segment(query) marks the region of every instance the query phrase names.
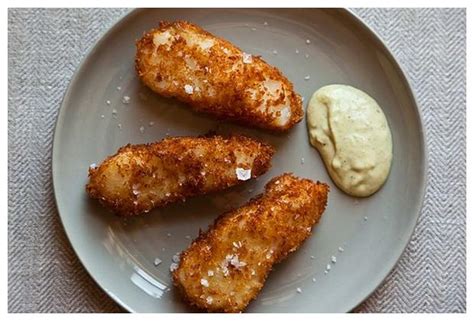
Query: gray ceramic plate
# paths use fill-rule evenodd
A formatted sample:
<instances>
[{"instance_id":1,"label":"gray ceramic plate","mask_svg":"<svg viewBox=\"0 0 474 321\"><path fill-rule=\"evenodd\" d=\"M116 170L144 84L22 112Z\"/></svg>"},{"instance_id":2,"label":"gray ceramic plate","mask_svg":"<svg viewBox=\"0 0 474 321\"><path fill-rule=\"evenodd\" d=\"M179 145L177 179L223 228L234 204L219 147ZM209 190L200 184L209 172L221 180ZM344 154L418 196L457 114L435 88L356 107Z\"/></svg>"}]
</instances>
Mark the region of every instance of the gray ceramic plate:
<instances>
[{"instance_id":1,"label":"gray ceramic plate","mask_svg":"<svg viewBox=\"0 0 474 321\"><path fill-rule=\"evenodd\" d=\"M133 11L106 33L80 66L65 96L56 127L53 156L53 177L58 209L67 234L79 258L96 282L115 300L127 310L139 312L167 312L190 311L181 301L170 284L169 266L173 255L187 247L200 228L204 229L229 206L238 206L263 190L263 186L271 177L286 172L329 183L331 190L328 207L313 236L295 253L274 269L257 299L249 305L247 312L339 312L350 311L367 297L382 281L396 263L409 240L418 217L424 192L425 158L422 126L414 98L406 79L395 60L380 40L360 21L346 10L304 10L158 9ZM344 195L330 180L318 152L309 145L305 121L301 122L286 135L274 135L214 120L191 111L176 101L159 97L140 84L134 72L135 40L161 20L185 19L229 40L247 52L263 56L266 61L278 67L294 84L296 89L305 99L305 105L314 90L326 84L339 83L352 85L366 91L379 102L386 115L393 134L394 150L393 166L388 181L381 190L370 198L358 199ZM199 135L215 129L218 133L241 133L264 139L277 147L272 169L261 178L219 194L197 198L129 220L118 219L86 196L84 189L89 164L99 162L125 144L150 142L162 139L167 135ZM123 96L130 96L130 104L121 103ZM153 265L156 257L163 261L157 266ZM331 264L331 270L325 275L326 265ZM338 263L329 262L335 255Z\"/></svg>"}]
</instances>

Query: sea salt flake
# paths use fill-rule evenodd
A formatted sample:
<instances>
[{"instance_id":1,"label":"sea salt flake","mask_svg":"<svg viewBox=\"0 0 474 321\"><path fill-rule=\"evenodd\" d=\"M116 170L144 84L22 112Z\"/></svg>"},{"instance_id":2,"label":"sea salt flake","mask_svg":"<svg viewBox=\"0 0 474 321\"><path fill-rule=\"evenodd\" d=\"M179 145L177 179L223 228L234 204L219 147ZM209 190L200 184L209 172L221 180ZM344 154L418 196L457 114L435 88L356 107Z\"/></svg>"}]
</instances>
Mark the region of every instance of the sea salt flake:
<instances>
[{"instance_id":1,"label":"sea salt flake","mask_svg":"<svg viewBox=\"0 0 474 321\"><path fill-rule=\"evenodd\" d=\"M337 261L336 257L334 256L331 257L331 262L334 263L338 262Z\"/></svg>"},{"instance_id":2,"label":"sea salt flake","mask_svg":"<svg viewBox=\"0 0 474 321\"><path fill-rule=\"evenodd\" d=\"M155 258L154 263L155 266L157 266L162 263L162 260L158 259L160 258Z\"/></svg>"},{"instance_id":3,"label":"sea salt flake","mask_svg":"<svg viewBox=\"0 0 474 321\"><path fill-rule=\"evenodd\" d=\"M194 90L193 86L189 85L185 85L184 88L186 93L189 94L193 94Z\"/></svg>"},{"instance_id":4,"label":"sea salt flake","mask_svg":"<svg viewBox=\"0 0 474 321\"><path fill-rule=\"evenodd\" d=\"M338 249L339 252L344 252L344 248L340 247Z\"/></svg>"},{"instance_id":5,"label":"sea salt flake","mask_svg":"<svg viewBox=\"0 0 474 321\"><path fill-rule=\"evenodd\" d=\"M171 272L175 271L178 267L178 264L176 263L171 263L170 268L170 272Z\"/></svg>"},{"instance_id":6,"label":"sea salt flake","mask_svg":"<svg viewBox=\"0 0 474 321\"><path fill-rule=\"evenodd\" d=\"M326 269L327 271L331 270L331 265L329 264L327 264Z\"/></svg>"},{"instance_id":7,"label":"sea salt flake","mask_svg":"<svg viewBox=\"0 0 474 321\"><path fill-rule=\"evenodd\" d=\"M243 267L247 265L245 262L239 261L238 255L233 255L232 258L229 263L234 266L234 267L238 269L238 268Z\"/></svg>"},{"instance_id":8,"label":"sea salt flake","mask_svg":"<svg viewBox=\"0 0 474 321\"><path fill-rule=\"evenodd\" d=\"M243 55L243 63L248 64L252 63L252 55L244 52Z\"/></svg>"},{"instance_id":9,"label":"sea salt flake","mask_svg":"<svg viewBox=\"0 0 474 321\"><path fill-rule=\"evenodd\" d=\"M180 254L179 252L177 253L174 255L173 254L172 261L175 263L179 263L180 259Z\"/></svg>"},{"instance_id":10,"label":"sea salt flake","mask_svg":"<svg viewBox=\"0 0 474 321\"><path fill-rule=\"evenodd\" d=\"M240 180L245 181L250 179L251 177L251 169L244 169L239 167L235 170L238 180Z\"/></svg>"},{"instance_id":11,"label":"sea salt flake","mask_svg":"<svg viewBox=\"0 0 474 321\"><path fill-rule=\"evenodd\" d=\"M304 77L305 80L309 80L310 78L310 76L308 75Z\"/></svg>"},{"instance_id":12,"label":"sea salt flake","mask_svg":"<svg viewBox=\"0 0 474 321\"><path fill-rule=\"evenodd\" d=\"M298 293L302 293L302 289L298 287L296 290Z\"/></svg>"},{"instance_id":13,"label":"sea salt flake","mask_svg":"<svg viewBox=\"0 0 474 321\"><path fill-rule=\"evenodd\" d=\"M123 96L122 101L123 104L129 104L130 102L130 97L128 96Z\"/></svg>"},{"instance_id":14,"label":"sea salt flake","mask_svg":"<svg viewBox=\"0 0 474 321\"><path fill-rule=\"evenodd\" d=\"M205 287L209 287L209 283L207 279L201 279L200 282L201 285Z\"/></svg>"}]
</instances>

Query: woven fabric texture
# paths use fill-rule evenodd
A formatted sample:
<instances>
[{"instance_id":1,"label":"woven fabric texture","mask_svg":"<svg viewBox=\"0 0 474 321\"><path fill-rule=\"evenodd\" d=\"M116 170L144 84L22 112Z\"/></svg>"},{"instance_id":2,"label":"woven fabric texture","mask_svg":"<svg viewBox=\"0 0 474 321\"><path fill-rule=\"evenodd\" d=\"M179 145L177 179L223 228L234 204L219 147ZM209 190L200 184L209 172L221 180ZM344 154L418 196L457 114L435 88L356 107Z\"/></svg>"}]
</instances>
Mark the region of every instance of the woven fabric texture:
<instances>
[{"instance_id":1,"label":"woven fabric texture","mask_svg":"<svg viewBox=\"0 0 474 321\"><path fill-rule=\"evenodd\" d=\"M51 169L51 154L55 122L63 95L75 70L88 50L110 26L126 13L128 9L10 9L8 15L8 92L8 182L8 312L119 312L124 311L98 287L82 266L68 241L59 219L54 200ZM353 9L384 40L405 70L417 96L425 126L428 151L428 185L422 213L413 236L400 261L382 284L356 311L361 312L466 312L466 306L466 176L465 172L466 148L466 97L466 11L462 9Z\"/></svg>"}]
</instances>

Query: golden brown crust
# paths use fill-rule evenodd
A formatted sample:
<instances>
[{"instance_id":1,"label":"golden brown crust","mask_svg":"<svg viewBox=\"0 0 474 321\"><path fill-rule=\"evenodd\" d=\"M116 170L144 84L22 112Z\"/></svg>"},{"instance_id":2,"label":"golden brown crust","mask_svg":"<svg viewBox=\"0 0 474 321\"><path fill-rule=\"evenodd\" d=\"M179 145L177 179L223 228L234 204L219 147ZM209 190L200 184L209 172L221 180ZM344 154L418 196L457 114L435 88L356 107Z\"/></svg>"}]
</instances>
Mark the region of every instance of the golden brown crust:
<instances>
[{"instance_id":1,"label":"golden brown crust","mask_svg":"<svg viewBox=\"0 0 474 321\"><path fill-rule=\"evenodd\" d=\"M292 83L276 68L268 64L260 57L252 56L251 63L243 63L243 52L231 43L215 36L195 25L184 21L161 22L159 27L148 32L137 42L136 70L140 79L155 92L167 97L174 97L190 105L194 110L214 115L218 118L230 120L243 124L276 131L288 130L302 119L303 114L301 97L294 92ZM268 87L273 85L280 86L270 97ZM187 93L185 89L187 85L193 88L192 94ZM283 116L288 111L289 117Z\"/></svg>"},{"instance_id":2,"label":"golden brown crust","mask_svg":"<svg viewBox=\"0 0 474 321\"><path fill-rule=\"evenodd\" d=\"M267 183L264 193L243 206L218 217L208 231L201 234L181 256L179 266L173 273L173 282L188 303L209 312L239 312L244 310L251 300L257 296L274 264L286 258L289 253L295 251L311 233L311 229L319 220L326 207L329 188L326 184L305 179L300 179L290 174L283 174Z\"/></svg>"},{"instance_id":3,"label":"golden brown crust","mask_svg":"<svg viewBox=\"0 0 474 321\"><path fill-rule=\"evenodd\" d=\"M258 177L267 171L271 165L271 160L274 150L271 146L251 138L240 136L233 136L226 138L219 136L211 137L185 137L167 138L157 143L141 145L128 145L119 149L117 153L103 161L99 167L89 170L89 182L85 188L91 197L100 201L102 205L123 216L139 214L185 198L221 190L241 183L236 174L236 168L250 169L252 178Z\"/></svg>"}]
</instances>

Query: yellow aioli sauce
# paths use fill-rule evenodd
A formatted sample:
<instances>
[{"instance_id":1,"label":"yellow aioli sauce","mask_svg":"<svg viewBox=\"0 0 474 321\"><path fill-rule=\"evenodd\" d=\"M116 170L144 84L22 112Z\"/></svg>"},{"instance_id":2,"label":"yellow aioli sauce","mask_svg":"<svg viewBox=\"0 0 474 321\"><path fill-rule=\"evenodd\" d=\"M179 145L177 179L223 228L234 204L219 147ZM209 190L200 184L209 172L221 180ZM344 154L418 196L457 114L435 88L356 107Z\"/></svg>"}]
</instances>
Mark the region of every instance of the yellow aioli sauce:
<instances>
[{"instance_id":1,"label":"yellow aioli sauce","mask_svg":"<svg viewBox=\"0 0 474 321\"><path fill-rule=\"evenodd\" d=\"M307 112L307 120L310 142L319 152L332 179L339 188L348 194L359 197L365 197L374 193L383 185L387 178L390 170L392 159L392 139L390 130L383 112L375 100L361 90L345 85L328 85L317 90L313 95L308 105Z\"/></svg>"}]
</instances>

